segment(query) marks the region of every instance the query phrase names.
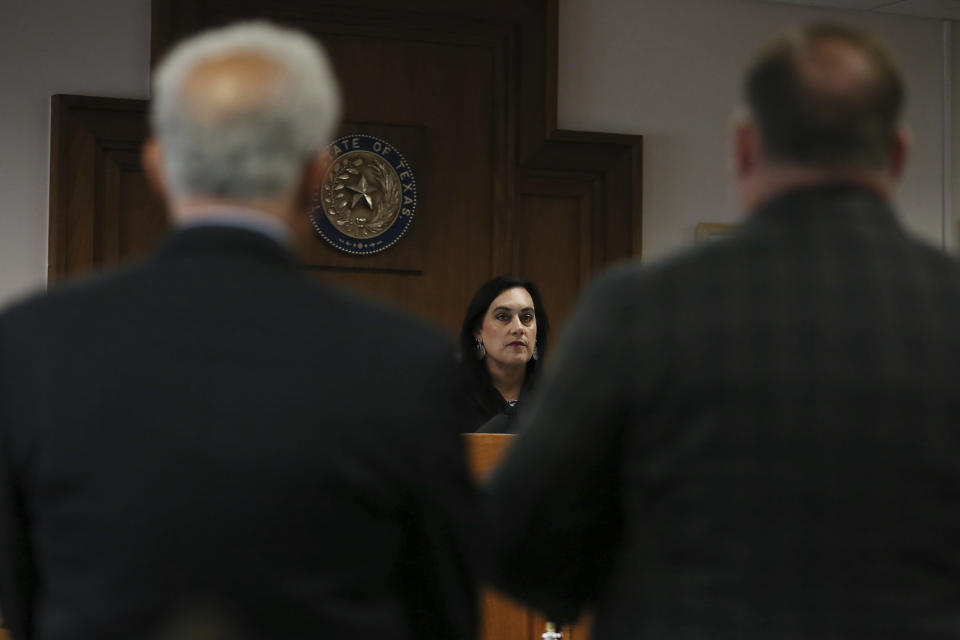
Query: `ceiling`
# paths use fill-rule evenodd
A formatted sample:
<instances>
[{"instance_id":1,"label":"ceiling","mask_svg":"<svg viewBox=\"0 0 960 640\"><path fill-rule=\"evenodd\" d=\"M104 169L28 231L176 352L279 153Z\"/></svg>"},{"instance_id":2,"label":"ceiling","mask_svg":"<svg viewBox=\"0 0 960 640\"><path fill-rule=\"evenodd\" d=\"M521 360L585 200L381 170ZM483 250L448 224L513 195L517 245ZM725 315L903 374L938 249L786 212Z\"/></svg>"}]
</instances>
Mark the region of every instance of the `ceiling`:
<instances>
[{"instance_id":1,"label":"ceiling","mask_svg":"<svg viewBox=\"0 0 960 640\"><path fill-rule=\"evenodd\" d=\"M901 14L932 18L960 20L960 0L764 0L768 2L836 8L854 10L862 10Z\"/></svg>"}]
</instances>

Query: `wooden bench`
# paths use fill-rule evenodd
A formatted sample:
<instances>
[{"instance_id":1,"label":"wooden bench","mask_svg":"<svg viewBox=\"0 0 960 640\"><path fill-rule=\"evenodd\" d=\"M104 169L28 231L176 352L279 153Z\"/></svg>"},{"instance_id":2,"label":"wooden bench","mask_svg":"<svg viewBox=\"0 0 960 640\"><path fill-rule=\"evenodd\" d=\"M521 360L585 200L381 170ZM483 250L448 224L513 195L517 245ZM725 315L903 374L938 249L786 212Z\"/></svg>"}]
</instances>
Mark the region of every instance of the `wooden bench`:
<instances>
[{"instance_id":1,"label":"wooden bench","mask_svg":"<svg viewBox=\"0 0 960 640\"><path fill-rule=\"evenodd\" d=\"M484 589L481 595L481 626L479 640L540 640L545 629L546 620L539 612L521 605L492 589ZM515 436L507 434L464 434L469 462L476 479L481 480L495 468ZM562 629L564 640L589 640L590 619L586 618L574 626Z\"/></svg>"}]
</instances>

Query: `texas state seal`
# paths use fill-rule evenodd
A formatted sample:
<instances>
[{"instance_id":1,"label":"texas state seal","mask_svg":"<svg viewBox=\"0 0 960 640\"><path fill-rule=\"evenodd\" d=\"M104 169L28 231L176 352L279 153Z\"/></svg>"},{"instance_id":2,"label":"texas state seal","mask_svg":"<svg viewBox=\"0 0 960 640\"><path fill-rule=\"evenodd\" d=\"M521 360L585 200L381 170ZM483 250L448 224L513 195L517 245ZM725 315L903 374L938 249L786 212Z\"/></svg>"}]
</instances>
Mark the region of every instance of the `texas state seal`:
<instances>
[{"instance_id":1,"label":"texas state seal","mask_svg":"<svg viewBox=\"0 0 960 640\"><path fill-rule=\"evenodd\" d=\"M312 214L313 224L319 235L336 248L349 254L368 255L383 251L397 242L409 228L413 220L417 199L416 184L412 170L402 155L393 146L380 138L363 134L343 136L332 143L331 149L334 159L315 195Z\"/></svg>"}]
</instances>

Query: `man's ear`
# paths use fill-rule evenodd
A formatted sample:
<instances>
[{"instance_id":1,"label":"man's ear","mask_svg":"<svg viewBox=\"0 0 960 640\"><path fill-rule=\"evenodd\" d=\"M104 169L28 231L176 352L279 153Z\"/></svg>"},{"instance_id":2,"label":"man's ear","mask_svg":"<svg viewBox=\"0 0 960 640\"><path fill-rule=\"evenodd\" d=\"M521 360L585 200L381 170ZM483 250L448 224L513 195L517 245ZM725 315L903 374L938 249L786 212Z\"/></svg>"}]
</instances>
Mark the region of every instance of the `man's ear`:
<instances>
[{"instance_id":1,"label":"man's ear","mask_svg":"<svg viewBox=\"0 0 960 640\"><path fill-rule=\"evenodd\" d=\"M913 138L912 133L907 125L899 125L894 137L889 170L890 177L894 183L899 182L903 175L912 145Z\"/></svg>"},{"instance_id":2,"label":"man's ear","mask_svg":"<svg viewBox=\"0 0 960 640\"><path fill-rule=\"evenodd\" d=\"M307 167L307 174L305 177L305 182L309 188L311 194L320 187L325 176L333 162L333 158L329 150L325 150L319 153Z\"/></svg>"},{"instance_id":3,"label":"man's ear","mask_svg":"<svg viewBox=\"0 0 960 640\"><path fill-rule=\"evenodd\" d=\"M153 191L162 198L166 199L167 195L166 190L166 177L163 168L163 150L162 145L156 137L151 136L144 143L141 152L141 161L147 182Z\"/></svg>"},{"instance_id":4,"label":"man's ear","mask_svg":"<svg viewBox=\"0 0 960 640\"><path fill-rule=\"evenodd\" d=\"M310 214L314 197L333 161L331 154L327 149L320 152L304 166L297 200L298 208L303 212Z\"/></svg>"},{"instance_id":5,"label":"man's ear","mask_svg":"<svg viewBox=\"0 0 960 640\"><path fill-rule=\"evenodd\" d=\"M732 130L731 169L733 185L738 206L743 213L752 211L764 196L766 188L763 178L763 171L765 163L760 132L753 118L744 111L734 118Z\"/></svg>"},{"instance_id":6,"label":"man's ear","mask_svg":"<svg viewBox=\"0 0 960 640\"><path fill-rule=\"evenodd\" d=\"M295 249L297 253L303 255L314 240L314 235L312 218L314 201L315 196L322 185L323 180L333 161L332 155L325 150L318 154L303 167L299 189L295 194L296 199L293 219L288 221L293 234Z\"/></svg>"},{"instance_id":7,"label":"man's ear","mask_svg":"<svg viewBox=\"0 0 960 640\"><path fill-rule=\"evenodd\" d=\"M733 136L732 163L734 178L740 180L748 177L754 173L760 161L761 151L761 145L759 133L753 120L749 118L738 118L734 124Z\"/></svg>"}]
</instances>

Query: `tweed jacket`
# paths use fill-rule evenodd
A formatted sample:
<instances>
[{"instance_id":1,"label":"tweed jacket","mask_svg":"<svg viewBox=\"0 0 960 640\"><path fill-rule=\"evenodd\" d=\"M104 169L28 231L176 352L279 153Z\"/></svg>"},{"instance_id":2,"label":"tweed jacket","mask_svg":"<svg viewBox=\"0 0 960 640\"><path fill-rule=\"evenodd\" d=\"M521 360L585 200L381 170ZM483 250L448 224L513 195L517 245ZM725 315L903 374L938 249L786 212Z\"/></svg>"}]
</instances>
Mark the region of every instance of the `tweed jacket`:
<instances>
[{"instance_id":1,"label":"tweed jacket","mask_svg":"<svg viewBox=\"0 0 960 640\"><path fill-rule=\"evenodd\" d=\"M732 237L649 266L627 266L600 279L581 300L537 398L522 417L519 440L487 489L500 559L496 575L501 586L559 618L571 618L585 607L595 607L595 640L637 638L960 638L960 269L946 254L906 235L885 200L858 187L839 185L786 193L762 206Z\"/></svg>"}]
</instances>

